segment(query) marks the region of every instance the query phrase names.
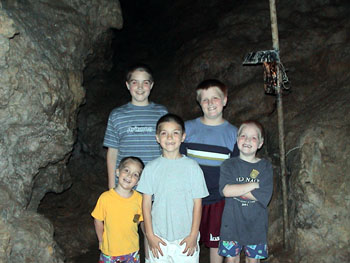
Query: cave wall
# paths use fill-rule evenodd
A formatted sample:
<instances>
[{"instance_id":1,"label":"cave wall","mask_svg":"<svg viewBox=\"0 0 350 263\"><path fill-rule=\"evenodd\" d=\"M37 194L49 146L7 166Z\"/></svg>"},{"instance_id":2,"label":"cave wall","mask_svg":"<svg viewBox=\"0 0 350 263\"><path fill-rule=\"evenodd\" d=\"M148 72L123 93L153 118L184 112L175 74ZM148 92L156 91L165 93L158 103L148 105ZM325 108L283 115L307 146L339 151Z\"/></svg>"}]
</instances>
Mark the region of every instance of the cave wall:
<instances>
[{"instance_id":1,"label":"cave wall","mask_svg":"<svg viewBox=\"0 0 350 263\"><path fill-rule=\"evenodd\" d=\"M10 1L2 0L0 4L0 116L1 124L0 137L0 262L36 262L39 257L41 262L63 262L64 254L53 239L53 226L47 219L35 212L40 201L47 192L61 192L72 184L66 165L75 141L78 107L84 101L85 91L82 86L83 74L86 64L96 61L98 47L109 39L108 28L122 28L121 8L118 1L102 0L78 1ZM103 64L108 68L108 62Z\"/></svg>"}]
</instances>

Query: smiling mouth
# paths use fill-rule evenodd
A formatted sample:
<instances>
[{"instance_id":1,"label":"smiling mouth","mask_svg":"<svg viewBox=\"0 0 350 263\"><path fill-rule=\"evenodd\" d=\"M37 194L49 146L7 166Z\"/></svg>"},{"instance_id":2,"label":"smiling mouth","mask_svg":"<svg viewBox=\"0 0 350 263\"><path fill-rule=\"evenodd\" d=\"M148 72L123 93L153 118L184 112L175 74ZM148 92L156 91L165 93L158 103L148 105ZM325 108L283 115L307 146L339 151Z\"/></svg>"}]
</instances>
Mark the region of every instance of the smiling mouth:
<instances>
[{"instance_id":1,"label":"smiling mouth","mask_svg":"<svg viewBox=\"0 0 350 263\"><path fill-rule=\"evenodd\" d=\"M123 181L127 183L131 183L132 182L126 179L123 179Z\"/></svg>"}]
</instances>

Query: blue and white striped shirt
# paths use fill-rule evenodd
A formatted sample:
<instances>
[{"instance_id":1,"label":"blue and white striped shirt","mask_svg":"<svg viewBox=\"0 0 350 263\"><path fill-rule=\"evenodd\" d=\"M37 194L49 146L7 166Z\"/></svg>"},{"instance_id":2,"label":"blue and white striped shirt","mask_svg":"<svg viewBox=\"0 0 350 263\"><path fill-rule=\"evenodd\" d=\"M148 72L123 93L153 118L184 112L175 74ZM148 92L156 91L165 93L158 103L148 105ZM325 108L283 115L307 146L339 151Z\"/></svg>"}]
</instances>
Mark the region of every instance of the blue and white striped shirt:
<instances>
[{"instance_id":1,"label":"blue and white striped shirt","mask_svg":"<svg viewBox=\"0 0 350 263\"><path fill-rule=\"evenodd\" d=\"M166 114L167 110L164 106L157 104L151 102L148 106L137 106L129 103L114 109L110 114L109 117L103 145L109 148L113 148L118 149L118 156L116 166L117 168L121 159L128 156L135 156L141 158L145 164L154 159L160 156L161 150L155 138L156 130L156 124L160 117Z\"/></svg>"}]
</instances>

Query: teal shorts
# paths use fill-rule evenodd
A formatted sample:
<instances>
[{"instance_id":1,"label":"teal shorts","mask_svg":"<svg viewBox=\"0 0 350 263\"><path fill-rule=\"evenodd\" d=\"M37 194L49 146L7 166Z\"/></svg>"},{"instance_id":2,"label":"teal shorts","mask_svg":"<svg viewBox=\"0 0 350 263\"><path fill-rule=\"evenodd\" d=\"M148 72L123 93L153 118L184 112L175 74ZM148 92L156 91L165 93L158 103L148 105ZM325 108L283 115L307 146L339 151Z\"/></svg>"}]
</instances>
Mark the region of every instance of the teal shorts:
<instances>
[{"instance_id":1,"label":"teal shorts","mask_svg":"<svg viewBox=\"0 0 350 263\"><path fill-rule=\"evenodd\" d=\"M241 246L238 242L234 241L220 241L218 251L219 255L220 255L224 257L234 257L240 254L242 249L244 248L245 255L250 258L259 259L263 259L268 257L268 249L267 244L249 245Z\"/></svg>"}]
</instances>

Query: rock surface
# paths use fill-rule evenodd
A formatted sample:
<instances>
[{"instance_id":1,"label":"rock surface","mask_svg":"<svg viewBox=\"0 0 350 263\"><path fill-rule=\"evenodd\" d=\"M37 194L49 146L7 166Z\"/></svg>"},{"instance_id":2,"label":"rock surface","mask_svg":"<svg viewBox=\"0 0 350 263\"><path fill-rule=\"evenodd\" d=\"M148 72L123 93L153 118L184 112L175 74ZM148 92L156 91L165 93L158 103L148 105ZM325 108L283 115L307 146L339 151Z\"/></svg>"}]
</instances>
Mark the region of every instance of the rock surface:
<instances>
[{"instance_id":1,"label":"rock surface","mask_svg":"<svg viewBox=\"0 0 350 263\"><path fill-rule=\"evenodd\" d=\"M0 130L0 215L0 238L1 242L0 253L1 262L37 262L39 257L41 262L63 262L64 254L53 239L53 226L48 220L36 213L40 201L47 192L61 192L71 186L71 179L66 167L75 139L78 107L84 101L85 91L82 86L84 68L96 55L96 46L106 34L111 27L121 28L122 24L121 10L118 1L85 1L83 6L80 1L9 1L3 0L0 4Z\"/></svg>"}]
</instances>

